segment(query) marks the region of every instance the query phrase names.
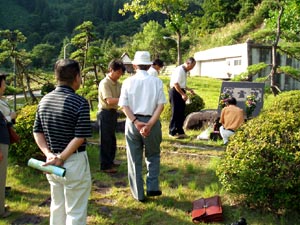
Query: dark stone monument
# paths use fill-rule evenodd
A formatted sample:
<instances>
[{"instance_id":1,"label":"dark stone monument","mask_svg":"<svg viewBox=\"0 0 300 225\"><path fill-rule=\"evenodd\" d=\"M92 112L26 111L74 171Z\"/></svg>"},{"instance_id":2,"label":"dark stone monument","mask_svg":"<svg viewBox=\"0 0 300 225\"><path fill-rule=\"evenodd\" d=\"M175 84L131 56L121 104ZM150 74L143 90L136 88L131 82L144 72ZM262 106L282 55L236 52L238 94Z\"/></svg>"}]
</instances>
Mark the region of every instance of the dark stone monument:
<instances>
[{"instance_id":1,"label":"dark stone monument","mask_svg":"<svg viewBox=\"0 0 300 225\"><path fill-rule=\"evenodd\" d=\"M223 93L227 93L231 96L236 98L237 102L237 106L241 108L245 111L246 107L245 103L247 96L251 95L255 95L257 103L252 115L253 117L257 116L263 107L264 91L264 83L246 82L229 82L223 81L222 86L220 91L220 95ZM220 106L218 106L218 107L218 111L220 114L221 110Z\"/></svg>"}]
</instances>

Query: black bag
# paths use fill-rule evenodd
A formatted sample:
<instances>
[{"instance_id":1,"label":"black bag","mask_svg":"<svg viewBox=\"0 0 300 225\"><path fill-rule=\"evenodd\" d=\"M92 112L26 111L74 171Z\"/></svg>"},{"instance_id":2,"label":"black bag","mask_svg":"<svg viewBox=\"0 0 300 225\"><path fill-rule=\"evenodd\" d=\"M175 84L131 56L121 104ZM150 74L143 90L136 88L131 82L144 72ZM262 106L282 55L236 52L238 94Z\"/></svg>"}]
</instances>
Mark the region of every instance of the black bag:
<instances>
[{"instance_id":1,"label":"black bag","mask_svg":"<svg viewBox=\"0 0 300 225\"><path fill-rule=\"evenodd\" d=\"M16 143L20 142L20 137L16 132L13 127L8 125L8 127L7 125L10 139L10 144Z\"/></svg>"},{"instance_id":2,"label":"black bag","mask_svg":"<svg viewBox=\"0 0 300 225\"><path fill-rule=\"evenodd\" d=\"M16 143L20 142L20 137L16 132L13 127L12 124L10 124L2 113L1 113L3 118L6 123L6 124L8 131L10 139L10 144Z\"/></svg>"}]
</instances>

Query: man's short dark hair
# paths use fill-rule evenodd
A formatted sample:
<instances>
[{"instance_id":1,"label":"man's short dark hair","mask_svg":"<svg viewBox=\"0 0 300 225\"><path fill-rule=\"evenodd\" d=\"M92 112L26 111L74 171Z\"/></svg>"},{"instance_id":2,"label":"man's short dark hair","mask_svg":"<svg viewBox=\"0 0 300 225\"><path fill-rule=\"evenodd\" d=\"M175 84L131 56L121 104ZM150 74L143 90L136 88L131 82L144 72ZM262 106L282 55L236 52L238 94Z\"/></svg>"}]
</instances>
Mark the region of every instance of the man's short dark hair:
<instances>
[{"instance_id":1,"label":"man's short dark hair","mask_svg":"<svg viewBox=\"0 0 300 225\"><path fill-rule=\"evenodd\" d=\"M2 80L6 80L6 78L7 74L1 73L0 74L0 88L1 86Z\"/></svg>"},{"instance_id":2,"label":"man's short dark hair","mask_svg":"<svg viewBox=\"0 0 300 225\"><path fill-rule=\"evenodd\" d=\"M147 71L150 67L152 65L137 65L135 66L141 70L146 70Z\"/></svg>"},{"instance_id":3,"label":"man's short dark hair","mask_svg":"<svg viewBox=\"0 0 300 225\"><path fill-rule=\"evenodd\" d=\"M233 97L230 97L227 101L228 104L231 105L236 105L237 104L237 100Z\"/></svg>"},{"instance_id":4,"label":"man's short dark hair","mask_svg":"<svg viewBox=\"0 0 300 225\"><path fill-rule=\"evenodd\" d=\"M193 57L189 57L191 58L188 58L186 62L188 62L192 64L196 62L194 58Z\"/></svg>"},{"instance_id":5,"label":"man's short dark hair","mask_svg":"<svg viewBox=\"0 0 300 225\"><path fill-rule=\"evenodd\" d=\"M55 64L55 75L57 80L61 82L64 82L68 84L72 84L78 74L80 74L80 67L79 63L75 60L69 59L59 59Z\"/></svg>"},{"instance_id":6,"label":"man's short dark hair","mask_svg":"<svg viewBox=\"0 0 300 225\"><path fill-rule=\"evenodd\" d=\"M123 65L123 61L118 59L115 59L111 60L109 64L109 68L110 68L115 71L122 69L123 74L124 73L126 69L124 63Z\"/></svg>"},{"instance_id":7,"label":"man's short dark hair","mask_svg":"<svg viewBox=\"0 0 300 225\"><path fill-rule=\"evenodd\" d=\"M164 62L163 61L159 59L156 59L153 61L153 65L156 65L162 68L164 66Z\"/></svg>"}]
</instances>

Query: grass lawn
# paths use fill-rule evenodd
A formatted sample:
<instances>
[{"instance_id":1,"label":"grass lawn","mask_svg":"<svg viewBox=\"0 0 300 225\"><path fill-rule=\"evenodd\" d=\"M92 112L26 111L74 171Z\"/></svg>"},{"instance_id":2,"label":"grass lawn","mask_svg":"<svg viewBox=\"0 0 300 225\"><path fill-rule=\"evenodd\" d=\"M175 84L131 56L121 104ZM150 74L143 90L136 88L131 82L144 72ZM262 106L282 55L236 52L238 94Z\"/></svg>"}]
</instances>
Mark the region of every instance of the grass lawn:
<instances>
[{"instance_id":1,"label":"grass lawn","mask_svg":"<svg viewBox=\"0 0 300 225\"><path fill-rule=\"evenodd\" d=\"M98 140L97 134L89 140L88 152L90 161L93 184L88 207L88 225L135 225L139 224L156 225L183 225L193 224L191 217L192 202L201 197L208 197L220 194L222 202L224 215L224 222L214 224L230 224L236 221L241 217L245 217L249 225L271 225L278 224L283 225L300 224L299 214L288 215L284 217L278 217L272 214L248 207L244 203L237 200L237 196L231 195L224 191L215 174L215 169L225 149L220 142L195 140L200 131L186 131L190 138L185 140L173 140L168 137L168 122L162 122L163 137L161 157L161 176L160 176L162 196L150 198L146 203L140 203L132 198L128 184L127 175L127 166L124 133L117 133L118 146L117 157L122 163L117 174L109 175L99 171L99 149L97 144ZM9 167L7 185L13 187L6 199L12 213L10 217L0 220L0 225L19 224L49 224L49 201L43 202L50 197L49 185L44 174L26 166L18 166L11 163ZM221 82L203 78L189 78L188 84L205 100L206 108L217 108L218 99Z\"/></svg>"}]
</instances>

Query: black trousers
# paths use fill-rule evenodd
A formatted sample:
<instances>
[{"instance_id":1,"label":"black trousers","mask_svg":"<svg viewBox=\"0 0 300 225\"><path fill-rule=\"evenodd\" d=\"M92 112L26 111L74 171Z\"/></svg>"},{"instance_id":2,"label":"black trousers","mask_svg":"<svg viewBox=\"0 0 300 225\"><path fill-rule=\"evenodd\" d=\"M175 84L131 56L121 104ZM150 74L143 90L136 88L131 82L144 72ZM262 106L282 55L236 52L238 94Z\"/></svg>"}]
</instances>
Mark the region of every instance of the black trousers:
<instances>
[{"instance_id":1,"label":"black trousers","mask_svg":"<svg viewBox=\"0 0 300 225\"><path fill-rule=\"evenodd\" d=\"M185 106L186 106L185 102L182 98L182 96L177 92L175 88L171 88L169 91L169 98L172 109L172 113L171 120L169 126L169 134L172 135L180 134L184 134L183 125L185 118ZM182 90L185 94L185 90L183 89Z\"/></svg>"},{"instance_id":2,"label":"black trousers","mask_svg":"<svg viewBox=\"0 0 300 225\"><path fill-rule=\"evenodd\" d=\"M101 169L110 169L112 166L115 158L117 145L116 144L116 136L115 134L117 125L117 121L118 115L116 110L101 110L99 114L98 115L98 119L100 135L100 165Z\"/></svg>"}]
</instances>

